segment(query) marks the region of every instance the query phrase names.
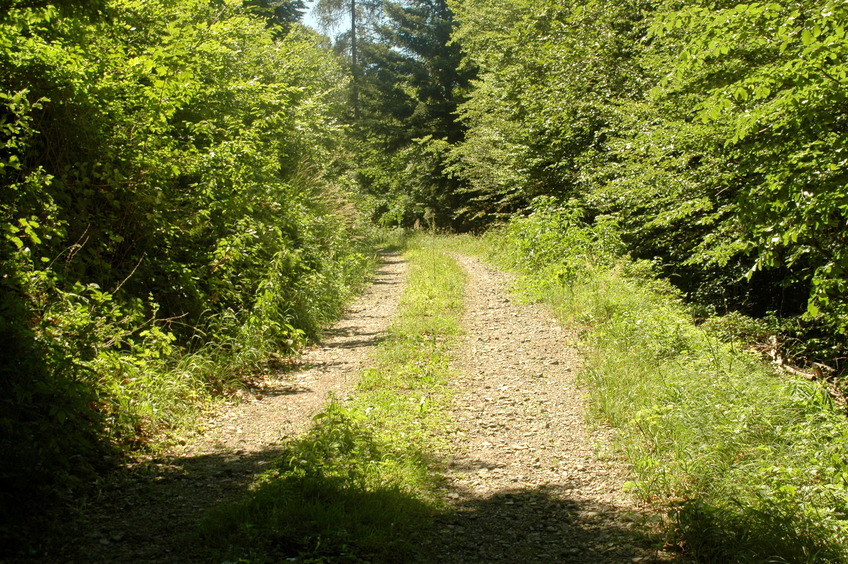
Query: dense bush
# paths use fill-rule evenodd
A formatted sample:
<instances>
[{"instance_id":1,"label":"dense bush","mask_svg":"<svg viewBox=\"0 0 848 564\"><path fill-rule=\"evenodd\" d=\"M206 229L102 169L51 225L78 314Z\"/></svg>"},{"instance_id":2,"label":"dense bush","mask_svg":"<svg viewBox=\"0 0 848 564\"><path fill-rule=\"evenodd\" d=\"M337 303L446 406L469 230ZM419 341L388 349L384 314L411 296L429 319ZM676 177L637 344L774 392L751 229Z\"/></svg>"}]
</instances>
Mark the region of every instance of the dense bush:
<instances>
[{"instance_id":1,"label":"dense bush","mask_svg":"<svg viewBox=\"0 0 848 564\"><path fill-rule=\"evenodd\" d=\"M155 430L174 423L191 410L192 403L225 385L225 381L260 364L270 351L287 352L331 317L368 261L350 234L357 220L353 211L343 212L345 196L323 173L338 139L337 92L344 83L343 73L315 34L296 24L282 27L237 2L115 0L63 10L49 3L7 2L0 18L0 337L3 343L0 365L0 482L0 515L5 519L32 506L33 491L51 495L89 477L111 448L142 445Z\"/></svg>"}]
</instances>

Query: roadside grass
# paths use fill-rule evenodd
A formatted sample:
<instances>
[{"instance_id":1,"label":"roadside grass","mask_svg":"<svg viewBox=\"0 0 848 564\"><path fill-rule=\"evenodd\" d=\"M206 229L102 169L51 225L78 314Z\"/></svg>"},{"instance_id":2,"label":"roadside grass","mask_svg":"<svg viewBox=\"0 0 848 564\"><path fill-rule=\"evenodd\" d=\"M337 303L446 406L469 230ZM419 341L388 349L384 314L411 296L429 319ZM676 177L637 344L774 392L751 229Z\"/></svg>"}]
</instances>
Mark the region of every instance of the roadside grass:
<instances>
[{"instance_id":1,"label":"roadside grass","mask_svg":"<svg viewBox=\"0 0 848 564\"><path fill-rule=\"evenodd\" d=\"M723 339L717 321L696 326L673 286L655 277L650 263L630 260L616 251L614 226L598 222L590 227L569 209L550 207L513 222L485 237L492 260L523 273L519 288L530 298L550 302L563 322L580 328L584 365L580 376L590 397L593 415L616 428L620 448L632 467L634 478L627 487L668 512L671 542L679 542L688 555L701 562L848 562L848 422L821 385L776 373L737 343Z\"/></svg>"},{"instance_id":2,"label":"roadside grass","mask_svg":"<svg viewBox=\"0 0 848 564\"><path fill-rule=\"evenodd\" d=\"M332 398L307 432L292 442L242 501L216 508L205 516L199 532L203 543L210 547L217 558L241 562L276 562L292 559L303 562L401 562L414 558L416 547L408 540L440 506L438 491L441 477L438 454L447 448L442 438L448 422L447 409L451 394L448 387L450 348L460 331L459 318L462 308L465 273L443 250L441 238L422 236L408 240L405 255L409 263L409 276L398 313L372 358L372 367L363 372L354 398Z\"/></svg>"}]
</instances>

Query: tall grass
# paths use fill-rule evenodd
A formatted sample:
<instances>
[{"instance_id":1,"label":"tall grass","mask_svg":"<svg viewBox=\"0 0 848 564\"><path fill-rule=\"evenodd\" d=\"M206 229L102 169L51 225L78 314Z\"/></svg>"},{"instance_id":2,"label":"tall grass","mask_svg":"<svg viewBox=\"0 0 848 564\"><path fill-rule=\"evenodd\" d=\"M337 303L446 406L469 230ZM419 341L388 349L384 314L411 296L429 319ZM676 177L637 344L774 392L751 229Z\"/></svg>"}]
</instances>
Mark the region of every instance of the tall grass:
<instances>
[{"instance_id":1,"label":"tall grass","mask_svg":"<svg viewBox=\"0 0 848 564\"><path fill-rule=\"evenodd\" d=\"M307 433L293 441L243 501L218 508L206 516L200 533L218 557L253 562L277 562L293 558L311 562L402 562L414 558L415 548L407 539L438 506L437 489L439 478L437 454L442 448L439 437L446 422L448 364L451 344L458 333L464 275L454 260L438 249L439 239L415 238L405 253L410 265L409 278L397 316L372 357L372 366L363 372L355 396L346 400L332 399Z\"/></svg>"},{"instance_id":2,"label":"tall grass","mask_svg":"<svg viewBox=\"0 0 848 564\"><path fill-rule=\"evenodd\" d=\"M570 210L551 206L488 236L494 258L525 273L520 286L532 297L550 302L564 322L582 329L581 345L586 360L580 376L588 391L594 415L616 427L620 446L635 474L628 487L669 511L670 524L691 556L702 562L848 562L848 423L820 385L774 372L757 357L708 329L712 324L696 325L670 284L653 276L651 265L598 249L616 249L614 227L601 222L589 226Z\"/></svg>"}]
</instances>

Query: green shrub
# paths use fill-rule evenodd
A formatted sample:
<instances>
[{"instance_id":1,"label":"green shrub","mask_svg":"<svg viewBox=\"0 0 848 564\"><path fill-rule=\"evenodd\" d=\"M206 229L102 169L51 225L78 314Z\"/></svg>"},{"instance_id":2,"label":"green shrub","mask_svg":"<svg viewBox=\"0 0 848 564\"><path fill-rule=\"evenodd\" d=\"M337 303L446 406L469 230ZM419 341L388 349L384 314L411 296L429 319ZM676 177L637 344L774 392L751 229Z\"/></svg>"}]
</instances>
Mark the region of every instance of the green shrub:
<instances>
[{"instance_id":1,"label":"green shrub","mask_svg":"<svg viewBox=\"0 0 848 564\"><path fill-rule=\"evenodd\" d=\"M360 235L359 220L326 163L341 135L335 123L337 96L344 84L339 65L314 33L297 24L278 29L239 2L107 0L62 9L51 3L11 1L0 14L0 280L0 338L5 342L0 360L0 448L12 455L0 458L0 521L18 521L20 512L38 514L43 500L55 500L90 483L96 472L128 450L150 447L153 438L191 418L197 405L265 365L269 352L290 353L336 314L371 265L369 241Z\"/></svg>"}]
</instances>

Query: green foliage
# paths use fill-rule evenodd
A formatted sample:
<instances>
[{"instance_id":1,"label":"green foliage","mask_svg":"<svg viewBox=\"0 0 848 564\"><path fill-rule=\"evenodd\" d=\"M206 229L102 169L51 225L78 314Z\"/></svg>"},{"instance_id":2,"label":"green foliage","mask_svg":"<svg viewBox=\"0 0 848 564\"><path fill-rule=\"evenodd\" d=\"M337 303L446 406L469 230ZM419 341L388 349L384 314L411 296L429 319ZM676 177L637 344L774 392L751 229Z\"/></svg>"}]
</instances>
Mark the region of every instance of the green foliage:
<instances>
[{"instance_id":1,"label":"green foliage","mask_svg":"<svg viewBox=\"0 0 848 564\"><path fill-rule=\"evenodd\" d=\"M371 210L372 219L378 224L387 227L395 226L414 227L417 221L419 227L431 229L461 224L457 223L451 211L457 201L456 183L445 176L445 164L450 145L445 141L428 136L410 141L408 145L388 153L378 145L367 150L366 164L357 169L357 180L366 198L366 207Z\"/></svg>"},{"instance_id":2,"label":"green foliage","mask_svg":"<svg viewBox=\"0 0 848 564\"><path fill-rule=\"evenodd\" d=\"M0 445L7 454L0 465L0 516L5 520L39 506L29 502L34 492L46 499L86 481L114 448L143 448L155 434L191 416L197 403L226 388L227 382L261 367L270 351L289 353L336 314L369 265L367 240L350 236L361 228L331 167L341 135L336 119L344 74L317 35L290 21L284 34L267 11L299 4L185 0L177 2L114 0L69 10L45 3L14 2L0 17L0 336L7 344L0 359Z\"/></svg>"},{"instance_id":3,"label":"green foliage","mask_svg":"<svg viewBox=\"0 0 848 564\"><path fill-rule=\"evenodd\" d=\"M467 63L479 67L479 79L458 112L468 135L450 149L449 171L464 187L467 199L455 212L485 222L528 211L534 198L541 195L581 201L590 215L612 216L631 254L661 264L663 273L706 312L740 311L753 316L797 317L811 339L829 333L830 344L816 352L820 359L841 364L845 329L845 185L845 5L827 0L810 3L647 3L629 0L580 2L510 2L456 0L450 3L461 25L454 37L463 44Z\"/></svg>"},{"instance_id":4,"label":"green foliage","mask_svg":"<svg viewBox=\"0 0 848 564\"><path fill-rule=\"evenodd\" d=\"M469 128L464 142L455 146L453 172L469 183L469 202L459 213L493 219L523 210L538 195L552 195L564 199L582 196L592 188L591 169L607 161L605 141L618 123L617 105L641 94L643 78L635 56L641 49L646 7L642 2L512 2L507 6L495 1L475 2L451 2L461 24L456 37L462 42L470 62L479 67L480 77L467 101L460 108L461 122Z\"/></svg>"},{"instance_id":5,"label":"green foliage","mask_svg":"<svg viewBox=\"0 0 848 564\"><path fill-rule=\"evenodd\" d=\"M726 327L741 325L739 321L695 326L669 283L654 277L652 264L625 259L611 246L600 259L585 250L603 237L603 225L598 228L576 222L580 212L551 208L535 212L490 236L502 259L520 267L534 296L550 301L564 320L584 329L582 339L585 361L580 377L587 386L595 414L618 430L618 440L636 476L629 486L643 497L666 507L687 549L700 562L843 562L848 556L848 460L844 457L848 439L848 424L822 385L775 375L758 358L727 339ZM558 276L564 267L571 275Z\"/></svg>"},{"instance_id":6,"label":"green foliage","mask_svg":"<svg viewBox=\"0 0 848 564\"><path fill-rule=\"evenodd\" d=\"M259 562L276 562L289 557L318 562L395 562L415 559L414 533L437 507L438 476L435 455L442 447L439 436L445 425L448 397L447 386L449 351L459 330L464 278L461 268L440 249L441 239L414 239L407 254L411 269L398 316L373 356L373 367L362 372L356 397L343 403L333 399L317 417L311 429L290 443L244 501L218 508L206 516L201 529L202 538L219 552L215 556Z\"/></svg>"},{"instance_id":7,"label":"green foliage","mask_svg":"<svg viewBox=\"0 0 848 564\"><path fill-rule=\"evenodd\" d=\"M656 35L673 36L684 52L673 67L668 89L699 89L701 94L694 109L701 122L726 133L725 153L734 163L734 179L740 186L736 209L739 222L748 226L748 243L757 250L753 271L779 267L787 267L791 279L810 284L808 316L821 316L842 334L846 329L846 310L841 297L845 295L847 259L842 253L845 246L846 197L845 154L847 141L845 104L847 79L845 32L848 14L843 3L824 1L811 3L743 3L711 10L695 6L665 14L653 25Z\"/></svg>"},{"instance_id":8,"label":"green foliage","mask_svg":"<svg viewBox=\"0 0 848 564\"><path fill-rule=\"evenodd\" d=\"M624 247L619 238L615 224L605 217L596 217L592 226L587 223L586 212L574 201L562 206L551 197L537 197L532 204L532 212L526 217L513 219L502 230L502 235L508 239L516 251L513 266L529 272L545 272L544 278L552 278L562 283L572 282L586 275L590 269L606 267L624 252Z\"/></svg>"}]
</instances>

